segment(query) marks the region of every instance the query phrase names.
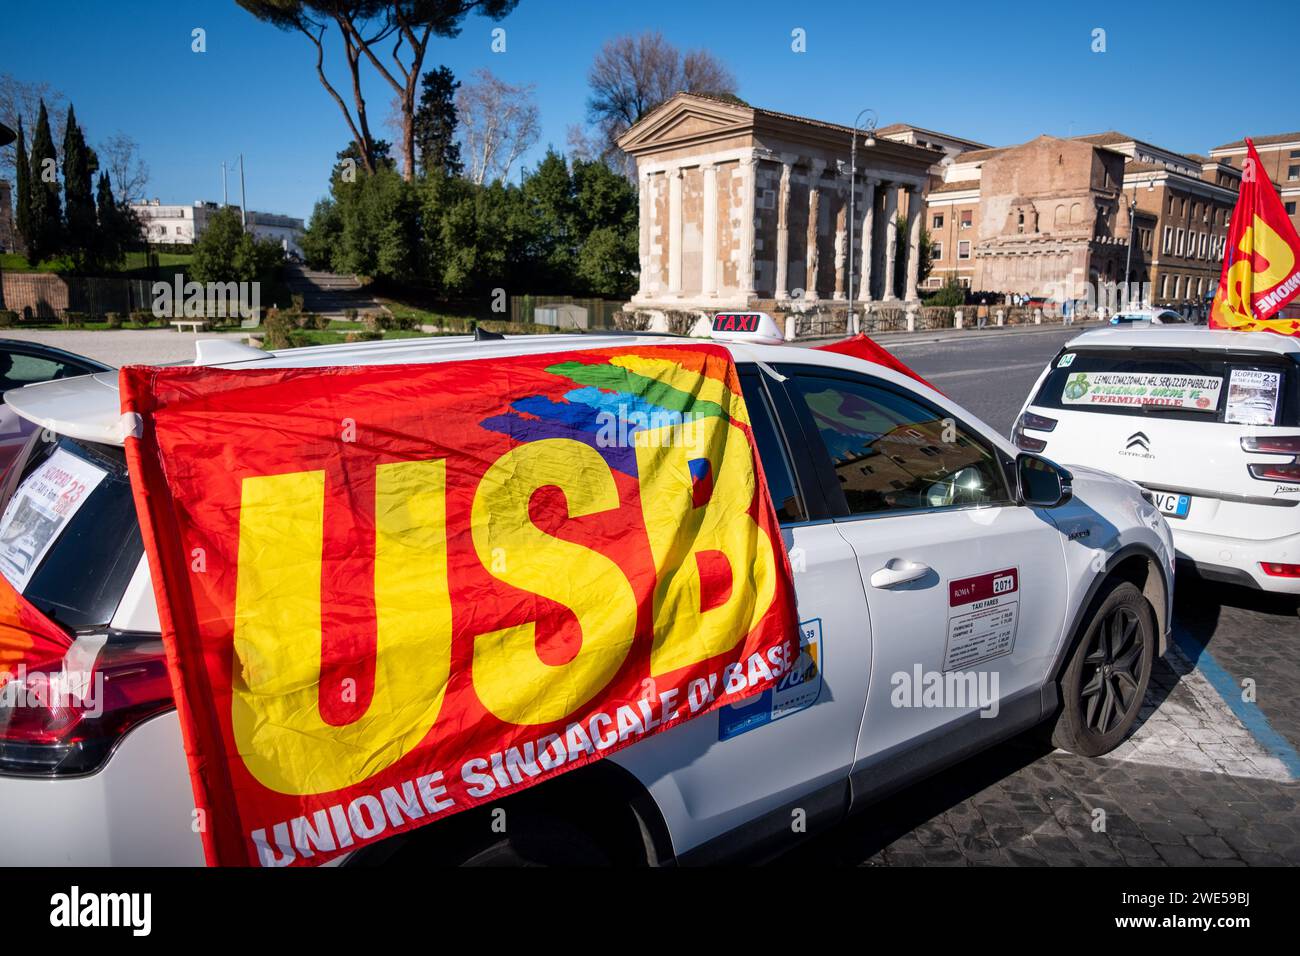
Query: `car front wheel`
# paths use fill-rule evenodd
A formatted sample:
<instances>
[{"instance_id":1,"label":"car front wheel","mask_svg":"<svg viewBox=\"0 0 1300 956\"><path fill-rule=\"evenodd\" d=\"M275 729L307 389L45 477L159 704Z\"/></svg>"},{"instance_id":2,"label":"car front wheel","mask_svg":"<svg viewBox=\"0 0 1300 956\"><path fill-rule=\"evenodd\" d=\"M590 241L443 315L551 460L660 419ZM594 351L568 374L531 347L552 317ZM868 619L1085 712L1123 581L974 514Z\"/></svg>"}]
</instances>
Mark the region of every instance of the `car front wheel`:
<instances>
[{"instance_id":1,"label":"car front wheel","mask_svg":"<svg viewBox=\"0 0 1300 956\"><path fill-rule=\"evenodd\" d=\"M1061 680L1062 706L1052 733L1053 744L1072 753L1092 757L1106 754L1121 743L1136 721L1149 681L1154 657L1155 639L1152 611L1141 591L1131 582L1117 580L1094 600L1093 612Z\"/></svg>"}]
</instances>

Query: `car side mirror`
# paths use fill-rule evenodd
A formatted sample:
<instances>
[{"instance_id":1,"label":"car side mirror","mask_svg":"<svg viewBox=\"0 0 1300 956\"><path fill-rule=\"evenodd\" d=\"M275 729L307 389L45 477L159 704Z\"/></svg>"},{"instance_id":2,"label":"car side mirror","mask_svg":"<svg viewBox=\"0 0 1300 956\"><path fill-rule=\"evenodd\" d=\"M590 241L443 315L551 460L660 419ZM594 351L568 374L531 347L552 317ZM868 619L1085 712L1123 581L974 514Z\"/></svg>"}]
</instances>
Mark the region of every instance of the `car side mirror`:
<instances>
[{"instance_id":1,"label":"car side mirror","mask_svg":"<svg viewBox=\"0 0 1300 956\"><path fill-rule=\"evenodd\" d=\"M1033 507L1054 508L1067 503L1072 498L1072 475L1064 468L1045 458L1033 454L1021 453L1016 458L1016 470L1018 485L1018 496L1020 503Z\"/></svg>"}]
</instances>

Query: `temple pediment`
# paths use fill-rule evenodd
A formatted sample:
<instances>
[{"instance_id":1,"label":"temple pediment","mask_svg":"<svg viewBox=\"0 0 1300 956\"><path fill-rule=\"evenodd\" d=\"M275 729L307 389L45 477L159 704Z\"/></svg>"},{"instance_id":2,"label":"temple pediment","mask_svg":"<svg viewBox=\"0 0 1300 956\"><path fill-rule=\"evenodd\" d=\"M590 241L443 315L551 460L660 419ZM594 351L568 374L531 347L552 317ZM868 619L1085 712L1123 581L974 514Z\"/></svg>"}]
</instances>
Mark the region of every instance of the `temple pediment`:
<instances>
[{"instance_id":1,"label":"temple pediment","mask_svg":"<svg viewBox=\"0 0 1300 956\"><path fill-rule=\"evenodd\" d=\"M707 97L685 94L680 94L650 112L630 128L618 141L621 148L633 154L680 144L730 136L752 127L754 111L747 107Z\"/></svg>"}]
</instances>

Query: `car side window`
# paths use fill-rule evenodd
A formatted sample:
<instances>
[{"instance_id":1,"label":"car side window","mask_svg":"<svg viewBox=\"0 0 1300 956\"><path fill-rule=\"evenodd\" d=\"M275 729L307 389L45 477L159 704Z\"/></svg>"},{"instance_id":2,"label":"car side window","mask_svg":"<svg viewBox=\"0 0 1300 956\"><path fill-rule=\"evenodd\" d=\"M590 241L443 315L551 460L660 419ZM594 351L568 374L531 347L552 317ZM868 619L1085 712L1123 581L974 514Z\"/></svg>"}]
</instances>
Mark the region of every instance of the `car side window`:
<instances>
[{"instance_id":1,"label":"car side window","mask_svg":"<svg viewBox=\"0 0 1300 956\"><path fill-rule=\"evenodd\" d=\"M47 381L72 375L83 374L69 365L50 359L18 352L0 351L0 392L34 383Z\"/></svg>"},{"instance_id":2,"label":"car side window","mask_svg":"<svg viewBox=\"0 0 1300 956\"><path fill-rule=\"evenodd\" d=\"M748 411L759 456L769 490L778 518L782 522L795 522L807 520L807 513L794 478L790 461L783 441L776 428L773 411L769 400L757 376L741 375L742 391Z\"/></svg>"},{"instance_id":3,"label":"car side window","mask_svg":"<svg viewBox=\"0 0 1300 956\"><path fill-rule=\"evenodd\" d=\"M984 442L936 408L889 387L862 380L799 373L793 379L829 455L851 515L879 515L916 510L1010 503L1011 499L999 458Z\"/></svg>"}]
</instances>

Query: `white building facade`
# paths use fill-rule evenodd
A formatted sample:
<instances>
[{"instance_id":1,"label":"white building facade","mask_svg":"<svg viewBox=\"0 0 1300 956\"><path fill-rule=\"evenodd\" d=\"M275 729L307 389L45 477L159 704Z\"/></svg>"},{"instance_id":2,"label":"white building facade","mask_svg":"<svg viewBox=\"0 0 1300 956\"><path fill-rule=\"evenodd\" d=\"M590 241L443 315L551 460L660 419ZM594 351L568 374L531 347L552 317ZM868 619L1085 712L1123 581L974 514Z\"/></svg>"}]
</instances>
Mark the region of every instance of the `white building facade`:
<instances>
[{"instance_id":1,"label":"white building facade","mask_svg":"<svg viewBox=\"0 0 1300 956\"><path fill-rule=\"evenodd\" d=\"M190 205L174 204L161 204L158 199L146 202L134 203L130 206L140 220L144 238L151 244L166 245L186 245L194 243L203 233L212 217L222 208L217 202L197 201ZM275 214L249 211L247 215L247 230L257 239L275 241L285 252L301 256L300 240L305 227L303 219ZM240 208L232 206L236 213Z\"/></svg>"}]
</instances>

